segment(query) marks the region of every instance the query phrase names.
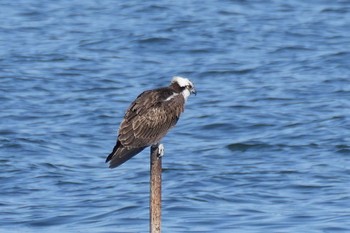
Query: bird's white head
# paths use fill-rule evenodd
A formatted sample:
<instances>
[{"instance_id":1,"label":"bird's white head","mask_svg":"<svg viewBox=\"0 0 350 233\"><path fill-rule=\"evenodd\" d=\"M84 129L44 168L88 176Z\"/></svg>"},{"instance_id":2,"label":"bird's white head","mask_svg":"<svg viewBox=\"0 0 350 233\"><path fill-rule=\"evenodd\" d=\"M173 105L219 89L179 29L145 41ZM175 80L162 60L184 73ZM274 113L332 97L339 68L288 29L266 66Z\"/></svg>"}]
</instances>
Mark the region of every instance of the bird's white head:
<instances>
[{"instance_id":1,"label":"bird's white head","mask_svg":"<svg viewBox=\"0 0 350 233\"><path fill-rule=\"evenodd\" d=\"M192 82L189 79L178 76L174 76L171 82L171 84L175 84L176 83L182 90L181 92L185 99L186 101L188 97L192 93L196 95L196 91L194 86Z\"/></svg>"}]
</instances>

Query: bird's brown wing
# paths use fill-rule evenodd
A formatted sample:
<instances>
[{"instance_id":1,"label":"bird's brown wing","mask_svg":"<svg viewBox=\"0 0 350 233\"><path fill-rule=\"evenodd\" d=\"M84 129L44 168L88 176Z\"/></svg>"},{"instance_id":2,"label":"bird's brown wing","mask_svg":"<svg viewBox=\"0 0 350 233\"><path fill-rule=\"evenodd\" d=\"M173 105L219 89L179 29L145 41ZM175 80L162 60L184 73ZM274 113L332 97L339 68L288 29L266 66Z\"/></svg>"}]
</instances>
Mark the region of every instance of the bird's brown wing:
<instances>
[{"instance_id":1,"label":"bird's brown wing","mask_svg":"<svg viewBox=\"0 0 350 233\"><path fill-rule=\"evenodd\" d=\"M167 98L154 91L146 91L139 96L131 105L127 111L125 117L120 126L118 138L123 146L131 148L149 146L158 143L166 134L170 128L174 126L179 118L184 109L184 98L180 94L170 99L166 100Z\"/></svg>"},{"instance_id":2,"label":"bird's brown wing","mask_svg":"<svg viewBox=\"0 0 350 233\"><path fill-rule=\"evenodd\" d=\"M160 142L161 139L165 136L169 129L175 125L184 109L184 97L180 94L174 95L172 91L165 89L161 89L154 91L146 91L139 95L135 101L130 105L120 126L117 143L112 152L107 158L106 162L110 161L110 168L116 167L123 163L140 152L146 147ZM161 96L160 91L163 93Z\"/></svg>"}]
</instances>

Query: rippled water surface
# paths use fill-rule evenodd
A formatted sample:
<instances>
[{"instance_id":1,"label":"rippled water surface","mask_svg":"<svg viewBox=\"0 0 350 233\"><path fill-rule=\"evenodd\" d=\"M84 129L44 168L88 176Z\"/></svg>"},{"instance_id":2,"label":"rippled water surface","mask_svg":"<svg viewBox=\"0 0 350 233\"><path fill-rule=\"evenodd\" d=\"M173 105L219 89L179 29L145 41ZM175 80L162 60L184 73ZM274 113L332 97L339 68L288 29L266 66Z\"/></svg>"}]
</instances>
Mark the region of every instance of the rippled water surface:
<instances>
[{"instance_id":1,"label":"rippled water surface","mask_svg":"<svg viewBox=\"0 0 350 233\"><path fill-rule=\"evenodd\" d=\"M187 76L195 83L199 94L190 97L184 114L178 124L164 140L166 153L163 162L163 232L289 232L350 232L350 65L350 5L348 1L272 1L249 0L245 1L65 1L13 1L3 0L0 6L0 232L148 232L149 152L146 150L117 169L108 169L104 161L114 146L118 126L129 103L144 90L168 85L173 74Z\"/></svg>"}]
</instances>

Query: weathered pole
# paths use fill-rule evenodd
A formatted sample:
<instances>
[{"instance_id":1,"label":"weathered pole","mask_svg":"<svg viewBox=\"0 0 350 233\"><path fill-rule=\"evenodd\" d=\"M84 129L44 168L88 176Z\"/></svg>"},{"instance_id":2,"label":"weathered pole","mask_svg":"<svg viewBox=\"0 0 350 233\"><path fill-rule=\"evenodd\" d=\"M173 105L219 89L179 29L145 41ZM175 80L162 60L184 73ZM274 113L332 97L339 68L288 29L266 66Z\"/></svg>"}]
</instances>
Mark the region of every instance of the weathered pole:
<instances>
[{"instance_id":1,"label":"weathered pole","mask_svg":"<svg viewBox=\"0 0 350 233\"><path fill-rule=\"evenodd\" d=\"M162 172L162 156L161 158L162 153L160 150L160 145L151 146L150 155L150 233L161 233L161 192Z\"/></svg>"}]
</instances>

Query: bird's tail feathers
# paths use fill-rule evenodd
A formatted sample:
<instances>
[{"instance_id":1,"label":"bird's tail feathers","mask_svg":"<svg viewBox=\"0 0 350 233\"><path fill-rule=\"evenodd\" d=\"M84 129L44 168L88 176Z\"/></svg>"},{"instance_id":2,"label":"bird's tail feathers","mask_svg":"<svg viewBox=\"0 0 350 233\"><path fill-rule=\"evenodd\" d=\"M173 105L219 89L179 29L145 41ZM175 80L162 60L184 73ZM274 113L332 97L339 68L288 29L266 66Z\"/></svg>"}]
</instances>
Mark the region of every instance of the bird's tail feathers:
<instances>
[{"instance_id":1,"label":"bird's tail feathers","mask_svg":"<svg viewBox=\"0 0 350 233\"><path fill-rule=\"evenodd\" d=\"M127 148L122 145L121 144L119 140L118 141L111 154L107 157L106 162L109 162L109 168L114 168L119 166L134 156L142 151L146 147L134 148Z\"/></svg>"}]
</instances>

